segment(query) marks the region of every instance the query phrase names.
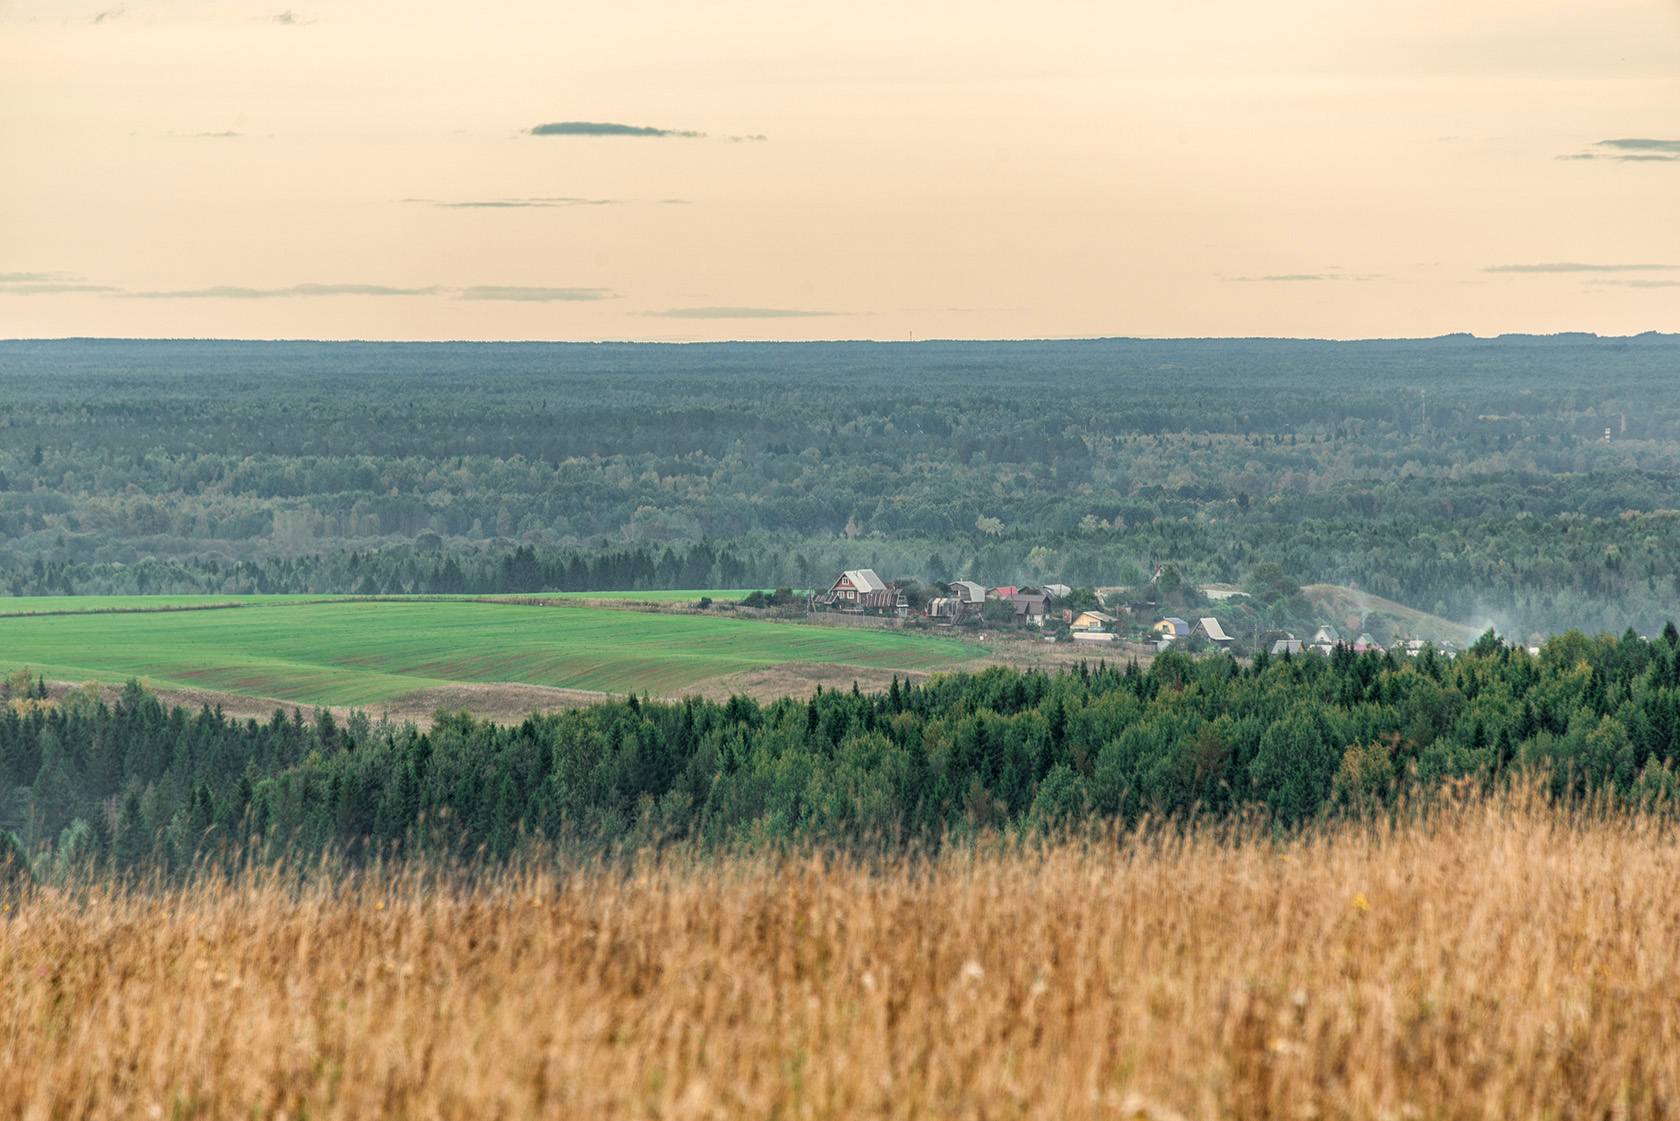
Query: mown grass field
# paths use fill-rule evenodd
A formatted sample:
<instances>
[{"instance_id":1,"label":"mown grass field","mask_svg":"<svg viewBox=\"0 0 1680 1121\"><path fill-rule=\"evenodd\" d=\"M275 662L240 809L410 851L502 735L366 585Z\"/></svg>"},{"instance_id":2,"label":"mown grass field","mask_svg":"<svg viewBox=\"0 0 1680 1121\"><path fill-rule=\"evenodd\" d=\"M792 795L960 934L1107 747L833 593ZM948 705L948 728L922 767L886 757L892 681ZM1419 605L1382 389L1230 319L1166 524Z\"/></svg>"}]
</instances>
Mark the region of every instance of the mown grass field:
<instances>
[{"instance_id":1,"label":"mown grass field","mask_svg":"<svg viewBox=\"0 0 1680 1121\"><path fill-rule=\"evenodd\" d=\"M157 687L201 689L317 704L373 705L422 689L455 684L504 682L610 692L673 693L715 677L788 663L833 663L880 669L924 670L966 663L979 656L975 648L951 641L864 630L842 630L710 616L646 613L603 608L538 606L467 599L408 601L325 600L306 597L92 597L0 601L0 665L26 665L53 680L117 682L143 676ZM80 607L83 614L4 615L4 609L67 611ZM205 610L178 610L199 603L229 605ZM177 610L136 611L134 607L167 607Z\"/></svg>"},{"instance_id":2,"label":"mown grass field","mask_svg":"<svg viewBox=\"0 0 1680 1121\"><path fill-rule=\"evenodd\" d=\"M1448 809L1407 827L1334 826L1295 841L1206 827L1094 844L952 849L923 861L644 856L636 869L540 866L445 889L389 865L368 880L266 874L157 893L46 888L0 912L1 1117L847 1118L1663 1118L1680 1109L1680 966L1673 826L1636 817L1595 820L1521 801Z\"/></svg>"}]
</instances>

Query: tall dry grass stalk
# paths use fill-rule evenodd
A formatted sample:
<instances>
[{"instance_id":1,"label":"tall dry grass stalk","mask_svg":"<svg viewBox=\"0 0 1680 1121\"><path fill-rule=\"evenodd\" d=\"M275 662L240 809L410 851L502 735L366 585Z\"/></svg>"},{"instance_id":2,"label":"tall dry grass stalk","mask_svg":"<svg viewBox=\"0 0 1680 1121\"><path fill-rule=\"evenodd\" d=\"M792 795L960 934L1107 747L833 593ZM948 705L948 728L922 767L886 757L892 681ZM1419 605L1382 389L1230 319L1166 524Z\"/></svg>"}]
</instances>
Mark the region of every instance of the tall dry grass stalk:
<instances>
[{"instance_id":1,"label":"tall dry grass stalk","mask_svg":"<svg viewBox=\"0 0 1680 1121\"><path fill-rule=\"evenodd\" d=\"M1278 846L1257 835L1162 831L1118 844L968 851L884 868L825 858L646 862L631 871L521 872L470 890L436 889L412 871L338 887L272 879L160 892L41 893L12 907L0 929L0 1115L8 1117L915 1117L1563 1117L1660 1116L1680 1110L1680 896L1674 838L1650 818L1573 816L1524 797L1449 807L1409 826L1336 827Z\"/></svg>"}]
</instances>

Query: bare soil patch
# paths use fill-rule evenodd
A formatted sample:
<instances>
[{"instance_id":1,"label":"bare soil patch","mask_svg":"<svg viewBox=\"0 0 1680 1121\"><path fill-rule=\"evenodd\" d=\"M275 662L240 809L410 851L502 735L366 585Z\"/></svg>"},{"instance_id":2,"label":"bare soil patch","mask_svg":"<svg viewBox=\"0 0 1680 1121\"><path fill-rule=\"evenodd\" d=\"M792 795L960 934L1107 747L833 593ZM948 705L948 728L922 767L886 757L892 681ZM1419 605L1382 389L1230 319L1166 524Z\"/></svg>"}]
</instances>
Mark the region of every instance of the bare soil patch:
<instances>
[{"instance_id":1,"label":"bare soil patch","mask_svg":"<svg viewBox=\"0 0 1680 1121\"><path fill-rule=\"evenodd\" d=\"M698 694L706 700L723 701L734 695L745 695L763 703L783 697L810 698L819 686L825 690L850 690L855 683L861 692L878 692L888 689L895 675L900 682L921 683L933 676L927 671L896 670L831 663L789 662L709 679L670 695L669 700Z\"/></svg>"}]
</instances>

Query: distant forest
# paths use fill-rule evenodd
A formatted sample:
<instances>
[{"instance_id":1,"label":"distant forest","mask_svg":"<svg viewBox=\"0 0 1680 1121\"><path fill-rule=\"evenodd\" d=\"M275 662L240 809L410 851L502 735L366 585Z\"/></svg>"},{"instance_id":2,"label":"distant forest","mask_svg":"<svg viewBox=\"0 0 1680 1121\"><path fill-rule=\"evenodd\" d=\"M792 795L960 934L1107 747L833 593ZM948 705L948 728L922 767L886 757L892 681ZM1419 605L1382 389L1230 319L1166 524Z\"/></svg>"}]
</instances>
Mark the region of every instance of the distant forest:
<instances>
[{"instance_id":1,"label":"distant forest","mask_svg":"<svg viewBox=\"0 0 1680 1121\"><path fill-rule=\"evenodd\" d=\"M1238 581L1259 562L1278 562L1297 582L1350 582L1408 605L1512 631L1659 629L1680 595L1680 338L1653 335L1623 340L1573 336L1346 343L1253 340L731 345L385 344L70 341L0 342L0 586L15 595L114 592L466 592L826 585L840 568L871 565L888 578L1112 586L1169 562L1190 580Z\"/></svg>"}]
</instances>

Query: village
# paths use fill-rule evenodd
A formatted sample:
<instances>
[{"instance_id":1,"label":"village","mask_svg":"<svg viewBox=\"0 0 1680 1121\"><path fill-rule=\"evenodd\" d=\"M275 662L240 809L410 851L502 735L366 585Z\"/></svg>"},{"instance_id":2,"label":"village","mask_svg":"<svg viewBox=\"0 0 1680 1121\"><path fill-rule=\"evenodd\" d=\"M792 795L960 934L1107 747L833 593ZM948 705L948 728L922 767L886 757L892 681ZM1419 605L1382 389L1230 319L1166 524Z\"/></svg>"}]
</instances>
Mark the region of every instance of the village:
<instances>
[{"instance_id":1,"label":"village","mask_svg":"<svg viewBox=\"0 0 1680 1121\"><path fill-rule=\"evenodd\" d=\"M826 615L865 625L905 625L937 630L968 629L1028 636L1038 640L1136 652L1159 652L1176 648L1193 654L1226 651L1239 655L1331 654L1341 645L1357 653L1384 653L1390 648L1414 658L1429 650L1448 659L1459 653L1454 642L1394 634L1386 646L1368 630L1345 630L1330 622L1281 626L1277 615L1297 621L1306 611L1257 612L1246 594L1228 586L1195 587L1181 584L1167 566L1156 566L1155 577L1144 587L1103 589L1048 583L1037 586L986 586L966 579L922 585L912 580L883 580L872 568L845 570L826 591L808 594L806 608L813 620Z\"/></svg>"}]
</instances>

